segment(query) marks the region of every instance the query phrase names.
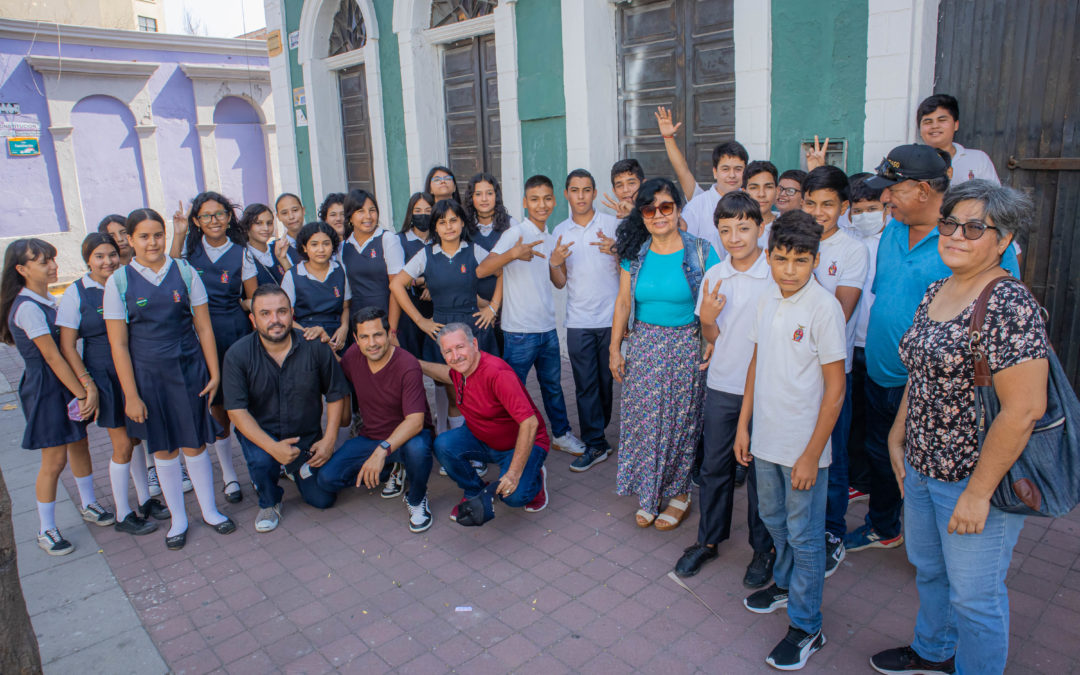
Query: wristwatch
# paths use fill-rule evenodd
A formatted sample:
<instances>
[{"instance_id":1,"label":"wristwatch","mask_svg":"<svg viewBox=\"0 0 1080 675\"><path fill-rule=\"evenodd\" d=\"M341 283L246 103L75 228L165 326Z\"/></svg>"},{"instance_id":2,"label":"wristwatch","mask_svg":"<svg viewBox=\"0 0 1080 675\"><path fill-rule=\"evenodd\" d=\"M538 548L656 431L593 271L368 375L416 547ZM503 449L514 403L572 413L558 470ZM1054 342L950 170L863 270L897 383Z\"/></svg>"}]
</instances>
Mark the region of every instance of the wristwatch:
<instances>
[{"instance_id":1,"label":"wristwatch","mask_svg":"<svg viewBox=\"0 0 1080 675\"><path fill-rule=\"evenodd\" d=\"M390 442L386 440L382 440L384 441L380 442L378 447L383 449L388 453L390 452L391 448Z\"/></svg>"}]
</instances>

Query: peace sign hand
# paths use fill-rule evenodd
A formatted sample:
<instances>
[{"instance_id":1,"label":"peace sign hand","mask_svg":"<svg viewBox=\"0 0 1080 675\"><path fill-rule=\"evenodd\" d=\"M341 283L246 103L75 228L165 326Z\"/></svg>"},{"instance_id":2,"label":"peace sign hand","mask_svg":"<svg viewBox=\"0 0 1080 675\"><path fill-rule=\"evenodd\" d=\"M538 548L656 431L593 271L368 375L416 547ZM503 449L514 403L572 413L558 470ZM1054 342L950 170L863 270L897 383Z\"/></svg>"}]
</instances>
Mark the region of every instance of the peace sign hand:
<instances>
[{"instance_id":1,"label":"peace sign hand","mask_svg":"<svg viewBox=\"0 0 1080 675\"><path fill-rule=\"evenodd\" d=\"M681 122L673 125L671 113L666 107L658 106L655 116L656 117L660 133L664 138L674 136L681 126Z\"/></svg>"},{"instance_id":2,"label":"peace sign hand","mask_svg":"<svg viewBox=\"0 0 1080 675\"><path fill-rule=\"evenodd\" d=\"M602 230L597 230L597 240L589 243L590 245L599 247L600 252L615 256L615 248L616 240L606 236Z\"/></svg>"},{"instance_id":3,"label":"peace sign hand","mask_svg":"<svg viewBox=\"0 0 1080 675\"><path fill-rule=\"evenodd\" d=\"M829 137L826 138L823 144L819 144L819 138L817 134L814 137L814 145L813 149L808 150L806 154L807 166L807 170L810 171L826 164L826 155L829 143Z\"/></svg>"},{"instance_id":4,"label":"peace sign hand","mask_svg":"<svg viewBox=\"0 0 1080 675\"><path fill-rule=\"evenodd\" d=\"M534 257L546 258L545 254L535 251L535 247L543 244L543 239L527 243L523 243L523 237L519 236L518 240L511 250L514 260L530 261Z\"/></svg>"},{"instance_id":5,"label":"peace sign hand","mask_svg":"<svg viewBox=\"0 0 1080 675\"><path fill-rule=\"evenodd\" d=\"M618 200L605 193L602 199L603 204L614 211L617 218L622 219L628 217L633 208L633 203L623 200Z\"/></svg>"},{"instance_id":6,"label":"peace sign hand","mask_svg":"<svg viewBox=\"0 0 1080 675\"><path fill-rule=\"evenodd\" d=\"M186 234L188 226L188 218L184 211L182 200L178 200L178 209L173 215L173 221L174 233Z\"/></svg>"},{"instance_id":7,"label":"peace sign hand","mask_svg":"<svg viewBox=\"0 0 1080 675\"><path fill-rule=\"evenodd\" d=\"M719 293L722 282L722 280L718 280L715 286L711 290L707 279L703 281L701 306L699 314L702 322L708 324L715 323L716 320L726 303L726 297Z\"/></svg>"},{"instance_id":8,"label":"peace sign hand","mask_svg":"<svg viewBox=\"0 0 1080 675\"><path fill-rule=\"evenodd\" d=\"M553 267L561 267L565 261L573 252L569 249L575 242L570 242L566 244L562 244L562 237L559 236L555 246L550 253L550 257L549 264Z\"/></svg>"}]
</instances>

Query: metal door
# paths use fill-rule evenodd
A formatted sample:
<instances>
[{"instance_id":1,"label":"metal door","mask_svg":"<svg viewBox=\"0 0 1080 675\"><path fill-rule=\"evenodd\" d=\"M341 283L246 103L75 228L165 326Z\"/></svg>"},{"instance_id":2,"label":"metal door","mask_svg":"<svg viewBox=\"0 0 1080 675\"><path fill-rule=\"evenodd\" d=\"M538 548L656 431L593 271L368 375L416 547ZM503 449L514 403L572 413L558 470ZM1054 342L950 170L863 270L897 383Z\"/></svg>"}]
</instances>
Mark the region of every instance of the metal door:
<instances>
[{"instance_id":1,"label":"metal door","mask_svg":"<svg viewBox=\"0 0 1080 675\"><path fill-rule=\"evenodd\" d=\"M956 95L962 109L957 142L988 152L1003 183L1027 192L1035 201L1034 228L1023 244L1023 278L1049 313L1049 335L1075 389L1080 383L1080 221L1080 132L1076 114L1080 109L1080 29L1080 0L942 0L939 9L935 91Z\"/></svg>"},{"instance_id":2,"label":"metal door","mask_svg":"<svg viewBox=\"0 0 1080 675\"><path fill-rule=\"evenodd\" d=\"M347 189L364 189L374 194L374 185L371 148L371 137L364 64L360 64L338 72L341 104L341 112Z\"/></svg>"},{"instance_id":3,"label":"metal door","mask_svg":"<svg viewBox=\"0 0 1080 675\"><path fill-rule=\"evenodd\" d=\"M447 150L449 165L458 180L460 190L464 193L465 184L475 173L488 172L499 178L501 174L501 139L494 35L489 34L453 43L444 49L443 58L444 95L446 116Z\"/></svg>"},{"instance_id":4,"label":"metal door","mask_svg":"<svg viewBox=\"0 0 1080 675\"><path fill-rule=\"evenodd\" d=\"M734 137L735 115L733 0L638 0L620 6L618 12L618 68L620 156L637 158L648 176L673 175L653 116L658 105L671 106L675 120L683 123L676 137L698 182L712 183L712 147Z\"/></svg>"}]
</instances>

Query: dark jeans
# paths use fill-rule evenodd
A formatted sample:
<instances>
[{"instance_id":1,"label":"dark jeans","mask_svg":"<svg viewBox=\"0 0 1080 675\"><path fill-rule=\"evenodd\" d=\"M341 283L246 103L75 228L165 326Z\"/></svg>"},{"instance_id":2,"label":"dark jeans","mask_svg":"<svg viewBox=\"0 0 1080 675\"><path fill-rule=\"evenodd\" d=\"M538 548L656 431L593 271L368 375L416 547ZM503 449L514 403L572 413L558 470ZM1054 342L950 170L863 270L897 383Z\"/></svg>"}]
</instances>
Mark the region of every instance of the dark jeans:
<instances>
[{"instance_id":1,"label":"dark jeans","mask_svg":"<svg viewBox=\"0 0 1080 675\"><path fill-rule=\"evenodd\" d=\"M613 395L613 380L609 366L609 350L611 339L611 328L584 329L580 328L567 328L567 344L575 385L581 439L587 447L608 450L610 446L605 437L605 430L611 419Z\"/></svg>"},{"instance_id":2,"label":"dark jeans","mask_svg":"<svg viewBox=\"0 0 1080 675\"><path fill-rule=\"evenodd\" d=\"M882 538L891 538L900 534L902 501L889 456L887 443L888 435L901 404L904 387L881 387L868 376L865 385L867 407L865 451L871 474L868 522Z\"/></svg>"},{"instance_id":3,"label":"dark jeans","mask_svg":"<svg viewBox=\"0 0 1080 675\"><path fill-rule=\"evenodd\" d=\"M864 493L870 493L870 471L865 451L866 418L865 385L867 378L865 358L865 348L855 346L850 386L852 403L852 416L848 441L849 485Z\"/></svg>"},{"instance_id":4,"label":"dark jeans","mask_svg":"<svg viewBox=\"0 0 1080 675\"><path fill-rule=\"evenodd\" d=\"M503 358L512 368L524 385L531 369L535 368L545 411L549 421L553 438L558 438L571 431L561 384L561 358L557 331L553 329L542 333L530 333L504 332Z\"/></svg>"},{"instance_id":5,"label":"dark jeans","mask_svg":"<svg viewBox=\"0 0 1080 675\"><path fill-rule=\"evenodd\" d=\"M505 450L495 450L478 439L464 425L439 434L434 440L434 453L451 478L464 492L466 498L474 497L482 491L486 484L477 474L470 461L499 464L501 477L509 469L514 453L513 449ZM522 507L532 501L542 486L541 471L548 452L541 447L534 445L518 483L518 488L510 495L500 499L510 507Z\"/></svg>"},{"instance_id":6,"label":"dark jeans","mask_svg":"<svg viewBox=\"0 0 1080 675\"><path fill-rule=\"evenodd\" d=\"M257 491L259 508L268 508L282 502L284 491L278 484L282 464L264 450L256 445L237 430L236 435L239 441L248 467L249 475ZM307 478L300 478L299 471L304 461L299 457L286 466L286 471L295 476L296 484L303 500L310 505L320 509L330 508L336 499L336 494L322 489L318 484L317 479L319 468L312 468L312 475Z\"/></svg>"},{"instance_id":7,"label":"dark jeans","mask_svg":"<svg viewBox=\"0 0 1080 675\"><path fill-rule=\"evenodd\" d=\"M357 436L344 443L318 472L318 485L325 491L336 493L345 488L354 486L359 472L363 465L370 457L383 439L373 439ZM428 481L433 462L432 452L433 434L428 428L423 430L387 456L386 463L398 462L404 464L407 472L408 485L407 494L408 503L414 506L419 505L426 494Z\"/></svg>"},{"instance_id":8,"label":"dark jeans","mask_svg":"<svg viewBox=\"0 0 1080 675\"><path fill-rule=\"evenodd\" d=\"M829 481L827 490L826 531L842 539L846 533L846 523L845 518L848 506L849 470L848 453L847 449L852 413L852 374L847 375L845 394L843 405L831 435L831 462L828 473Z\"/></svg>"},{"instance_id":9,"label":"dark jeans","mask_svg":"<svg viewBox=\"0 0 1080 675\"><path fill-rule=\"evenodd\" d=\"M713 545L728 539L730 535L735 485L735 462L733 448L743 396L707 389L704 406L704 455L701 467L701 480L699 498L701 503L698 536L698 543ZM747 474L747 521L749 532L749 542L755 552L768 553L773 547L772 539L759 515L755 462L751 462Z\"/></svg>"}]
</instances>

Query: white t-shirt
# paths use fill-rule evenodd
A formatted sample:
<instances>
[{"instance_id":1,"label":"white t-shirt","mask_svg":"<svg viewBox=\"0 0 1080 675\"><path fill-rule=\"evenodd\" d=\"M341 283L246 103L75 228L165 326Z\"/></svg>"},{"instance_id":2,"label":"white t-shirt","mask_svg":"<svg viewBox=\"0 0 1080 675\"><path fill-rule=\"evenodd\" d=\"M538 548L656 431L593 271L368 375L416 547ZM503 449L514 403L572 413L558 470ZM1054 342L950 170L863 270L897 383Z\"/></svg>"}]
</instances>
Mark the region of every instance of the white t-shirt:
<instances>
[{"instance_id":1,"label":"white t-shirt","mask_svg":"<svg viewBox=\"0 0 1080 675\"><path fill-rule=\"evenodd\" d=\"M687 232L710 242L719 257L723 259L726 255L726 251L722 246L713 217L716 207L722 196L717 191L715 185L692 199L683 207L682 218L687 224Z\"/></svg>"},{"instance_id":2,"label":"white t-shirt","mask_svg":"<svg viewBox=\"0 0 1080 675\"><path fill-rule=\"evenodd\" d=\"M863 243L843 230L838 229L832 236L821 241L819 249L820 261L814 273L819 283L829 292L835 295L836 287L841 286L863 289L869 266L867 249ZM851 372L857 312L857 307L846 326L847 352L845 363L845 372Z\"/></svg>"},{"instance_id":3,"label":"white t-shirt","mask_svg":"<svg viewBox=\"0 0 1080 675\"><path fill-rule=\"evenodd\" d=\"M81 324L81 299L76 284L72 283L67 288L61 298L57 312L56 325L77 330ZM81 278L85 288L95 288L105 290L103 286L92 279L88 273Z\"/></svg>"},{"instance_id":4,"label":"white t-shirt","mask_svg":"<svg viewBox=\"0 0 1080 675\"><path fill-rule=\"evenodd\" d=\"M1000 185L1000 181L992 161L985 152L975 149L966 148L959 144L953 142L956 152L952 159L953 174L949 185L956 185L971 179L984 179Z\"/></svg>"},{"instance_id":5,"label":"white t-shirt","mask_svg":"<svg viewBox=\"0 0 1080 675\"><path fill-rule=\"evenodd\" d=\"M418 278L424 275L427 263L427 253L428 247L424 247L417 252L402 268L408 275L414 279ZM487 250L480 246L464 241L460 241L460 248L472 248L474 257L477 264L481 263L486 258L488 254ZM431 248L433 254L440 254L448 258L454 257L447 254L438 244L434 244Z\"/></svg>"},{"instance_id":6,"label":"white t-shirt","mask_svg":"<svg viewBox=\"0 0 1080 675\"><path fill-rule=\"evenodd\" d=\"M229 240L220 246L211 246L204 237L201 241L202 246L209 260L214 263L232 247L236 244ZM245 281L257 276L257 270L251 252L245 247L242 263L241 280ZM185 241L182 254L186 257L188 253Z\"/></svg>"},{"instance_id":7,"label":"white t-shirt","mask_svg":"<svg viewBox=\"0 0 1080 675\"><path fill-rule=\"evenodd\" d=\"M871 289L876 271L876 259L882 233L878 232L877 234L861 239L868 251L868 272L860 299L855 314L854 347L865 347L868 322L875 296Z\"/></svg>"},{"instance_id":8,"label":"white t-shirt","mask_svg":"<svg viewBox=\"0 0 1080 675\"><path fill-rule=\"evenodd\" d=\"M288 296L291 305L295 306L296 302L295 291L295 282L294 275L299 275L323 284L340 264L332 258L329 262L329 268L325 279L320 280L307 270L305 261L302 261L288 271L283 277L281 283L281 289ZM345 275L344 286L344 300L347 301L351 300L351 290L349 284L347 275Z\"/></svg>"},{"instance_id":9,"label":"white t-shirt","mask_svg":"<svg viewBox=\"0 0 1080 675\"><path fill-rule=\"evenodd\" d=\"M344 245L352 245L357 252L362 254L370 244L378 238L382 237L382 244L383 256L386 264L388 275L396 275L404 266L404 253L399 238L393 234L381 228L377 228L371 237L366 240L362 245L357 242L355 232L349 236Z\"/></svg>"},{"instance_id":10,"label":"white t-shirt","mask_svg":"<svg viewBox=\"0 0 1080 675\"><path fill-rule=\"evenodd\" d=\"M730 257L706 271L694 312L699 316L704 290L704 282L708 282L711 292L720 282L720 294L726 298L726 303L715 321L720 332L714 344L714 349L707 376L707 385L709 389L742 396L744 392L747 370L753 354L754 343L748 339L760 297L774 285L765 253L761 252L749 269L743 272L733 268Z\"/></svg>"},{"instance_id":11,"label":"white t-shirt","mask_svg":"<svg viewBox=\"0 0 1080 675\"><path fill-rule=\"evenodd\" d=\"M610 238L615 238L618 220L613 216L595 211L593 219L584 228L569 218L560 223L550 235L550 241L557 242L561 236L563 245L573 243L571 255L566 260L567 291L566 328L593 329L611 327L615 304L619 289L619 271L617 257L602 252L593 243L597 241L599 232Z\"/></svg>"},{"instance_id":12,"label":"white t-shirt","mask_svg":"<svg viewBox=\"0 0 1080 675\"><path fill-rule=\"evenodd\" d=\"M779 287L775 285L759 299L755 321L751 326L750 339L757 347L751 443L751 452L755 457L791 468L804 452L816 426L825 387L822 366L845 359L844 317L839 301L812 278L803 288L788 298L783 298ZM828 467L831 461L831 439L826 442L818 464L819 468Z\"/></svg>"},{"instance_id":13,"label":"white t-shirt","mask_svg":"<svg viewBox=\"0 0 1080 675\"><path fill-rule=\"evenodd\" d=\"M27 302L23 302L16 311L13 320L14 324L25 332L28 338L32 340L38 337L51 334L45 314L37 304ZM46 297L37 294L24 287L18 294L57 309L57 301L50 296Z\"/></svg>"},{"instance_id":14,"label":"white t-shirt","mask_svg":"<svg viewBox=\"0 0 1080 675\"><path fill-rule=\"evenodd\" d=\"M116 275L124 272L122 268L116 271L107 281L103 296L103 315L106 320L128 320L126 303L120 294L116 286ZM159 271L155 272L151 269L140 264L133 259L128 266L155 286L160 286L174 263L173 259L166 258L165 263ZM189 304L191 308L208 303L206 290L198 274L192 269L189 297Z\"/></svg>"},{"instance_id":15,"label":"white t-shirt","mask_svg":"<svg viewBox=\"0 0 1080 675\"><path fill-rule=\"evenodd\" d=\"M549 264L552 242L545 228L539 228L527 218L523 223L516 223L504 232L492 249L492 254L502 254L513 248L520 237L524 243L542 241L532 250L546 257L534 256L530 261L512 260L502 268L503 282L502 329L507 332L530 333L541 333L556 329L556 325Z\"/></svg>"}]
</instances>

